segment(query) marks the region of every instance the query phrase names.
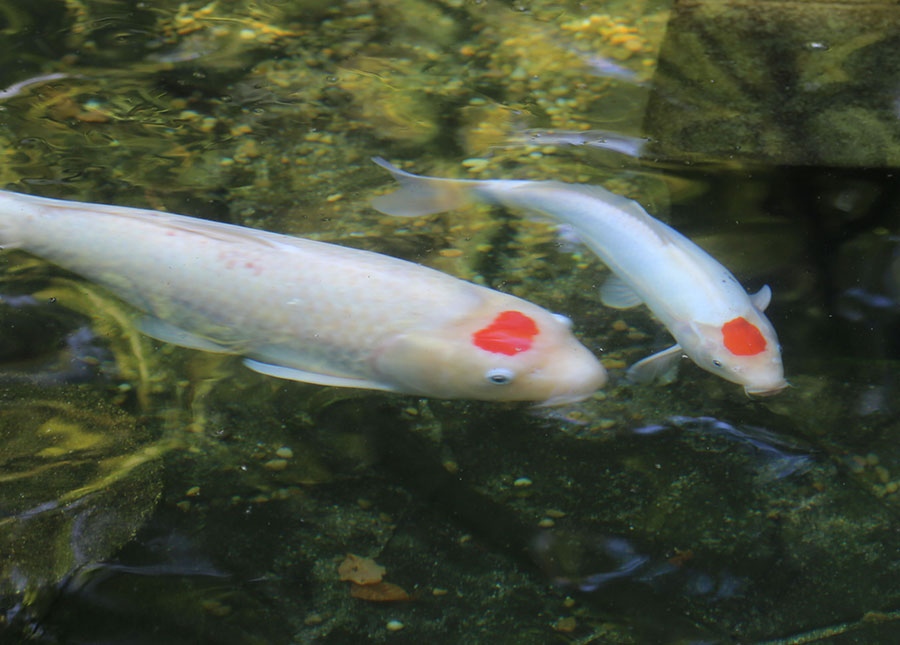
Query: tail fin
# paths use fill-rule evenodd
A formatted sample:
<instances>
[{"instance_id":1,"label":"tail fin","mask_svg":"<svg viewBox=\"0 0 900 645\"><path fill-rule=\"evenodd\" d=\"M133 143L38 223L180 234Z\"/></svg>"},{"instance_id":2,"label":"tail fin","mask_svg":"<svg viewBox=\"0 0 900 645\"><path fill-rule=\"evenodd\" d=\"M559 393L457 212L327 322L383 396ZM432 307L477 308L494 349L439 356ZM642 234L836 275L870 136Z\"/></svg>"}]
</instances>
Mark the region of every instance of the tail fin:
<instances>
[{"instance_id":1,"label":"tail fin","mask_svg":"<svg viewBox=\"0 0 900 645\"><path fill-rule=\"evenodd\" d=\"M390 172L400 184L399 189L392 193L372 198L371 205L377 210L386 214L404 217L415 217L452 210L464 205L471 200L468 185L472 181L419 176L400 170L382 158L376 156L373 161Z\"/></svg>"}]
</instances>

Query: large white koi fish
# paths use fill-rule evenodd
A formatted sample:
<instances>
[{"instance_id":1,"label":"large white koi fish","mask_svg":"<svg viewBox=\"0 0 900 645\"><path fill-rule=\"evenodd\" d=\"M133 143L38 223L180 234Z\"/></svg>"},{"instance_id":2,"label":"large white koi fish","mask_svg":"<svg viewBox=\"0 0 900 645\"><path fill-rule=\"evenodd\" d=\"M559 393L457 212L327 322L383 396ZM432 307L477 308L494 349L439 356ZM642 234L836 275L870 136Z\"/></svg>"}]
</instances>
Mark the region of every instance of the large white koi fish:
<instances>
[{"instance_id":1,"label":"large white koi fish","mask_svg":"<svg viewBox=\"0 0 900 645\"><path fill-rule=\"evenodd\" d=\"M373 206L384 213L402 216L418 216L452 209L474 199L530 211L572 226L580 237L614 273L599 290L602 302L609 307L626 308L645 303L675 337L677 344L636 363L628 372L630 379L643 383L669 373L684 354L699 366L730 381L741 384L749 395L773 394L786 387L779 346L774 328L763 313L772 295L768 285L751 297L725 267L680 233L649 215L638 203L598 187L551 181L505 180L463 180L418 176L398 169L380 158L374 161L391 172L401 185L399 191L373 199Z\"/></svg>"},{"instance_id":2,"label":"large white koi fish","mask_svg":"<svg viewBox=\"0 0 900 645\"><path fill-rule=\"evenodd\" d=\"M249 368L271 376L324 385L385 390L432 397L506 401L535 401L549 406L584 399L607 381L602 365L571 333L568 320L521 299L463 281L431 269L380 254L189 217L141 209L57 200L0 191L0 245L30 252L103 285L146 314L140 329L154 338L190 348L241 355Z\"/></svg>"}]
</instances>

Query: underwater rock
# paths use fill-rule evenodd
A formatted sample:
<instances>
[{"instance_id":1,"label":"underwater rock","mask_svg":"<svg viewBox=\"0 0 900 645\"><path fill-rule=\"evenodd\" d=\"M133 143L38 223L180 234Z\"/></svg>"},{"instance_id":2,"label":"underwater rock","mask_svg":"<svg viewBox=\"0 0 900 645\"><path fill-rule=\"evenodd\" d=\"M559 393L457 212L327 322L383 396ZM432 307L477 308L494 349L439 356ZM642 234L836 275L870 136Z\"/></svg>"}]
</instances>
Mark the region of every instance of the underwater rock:
<instances>
[{"instance_id":1,"label":"underwater rock","mask_svg":"<svg viewBox=\"0 0 900 645\"><path fill-rule=\"evenodd\" d=\"M92 330L84 317L55 305L55 301L40 301L30 295L8 296L0 294L0 329L0 383L19 382L49 385L89 381L102 372L102 363L111 361L112 357L102 341Z\"/></svg>"},{"instance_id":2,"label":"underwater rock","mask_svg":"<svg viewBox=\"0 0 900 645\"><path fill-rule=\"evenodd\" d=\"M132 537L154 506L160 490L159 472L163 446L142 437L132 417L73 388L58 389L58 398L48 400L46 393L29 386L8 386L0 394L0 588L0 609L8 618L2 629L22 629L40 609L54 585L81 567L105 558Z\"/></svg>"}]
</instances>

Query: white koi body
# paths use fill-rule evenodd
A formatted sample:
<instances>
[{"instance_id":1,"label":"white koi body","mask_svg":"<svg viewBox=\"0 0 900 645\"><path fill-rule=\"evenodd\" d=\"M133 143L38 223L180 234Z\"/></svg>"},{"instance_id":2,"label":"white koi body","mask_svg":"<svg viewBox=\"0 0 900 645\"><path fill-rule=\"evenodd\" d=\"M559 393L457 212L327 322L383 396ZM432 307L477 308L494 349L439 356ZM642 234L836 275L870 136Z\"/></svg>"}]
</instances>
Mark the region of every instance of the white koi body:
<instances>
[{"instance_id":1,"label":"white koi body","mask_svg":"<svg viewBox=\"0 0 900 645\"><path fill-rule=\"evenodd\" d=\"M564 319L523 300L457 279L425 267L380 254L179 215L123 207L56 200L0 191L0 245L23 249L103 285L148 315L140 326L150 336L182 346L241 355L250 369L278 377L326 385L386 390L442 398L537 401L549 405L583 399L603 385L606 373L594 356L574 338Z\"/></svg>"},{"instance_id":2,"label":"white koi body","mask_svg":"<svg viewBox=\"0 0 900 645\"><path fill-rule=\"evenodd\" d=\"M684 353L702 368L743 386L748 394L772 394L786 386L776 332L763 313L771 294L767 286L751 298L727 269L682 234L649 215L638 203L597 187L550 181L504 180L459 180L416 176L399 170L381 160L376 160L401 182L400 191L374 199L374 208L393 215L414 216L446 210L473 199L531 211L572 226L581 238L615 274L601 289L601 300L610 307L627 308L644 302L674 336L678 345L640 361L628 371L633 380L646 381L666 373Z\"/></svg>"}]
</instances>

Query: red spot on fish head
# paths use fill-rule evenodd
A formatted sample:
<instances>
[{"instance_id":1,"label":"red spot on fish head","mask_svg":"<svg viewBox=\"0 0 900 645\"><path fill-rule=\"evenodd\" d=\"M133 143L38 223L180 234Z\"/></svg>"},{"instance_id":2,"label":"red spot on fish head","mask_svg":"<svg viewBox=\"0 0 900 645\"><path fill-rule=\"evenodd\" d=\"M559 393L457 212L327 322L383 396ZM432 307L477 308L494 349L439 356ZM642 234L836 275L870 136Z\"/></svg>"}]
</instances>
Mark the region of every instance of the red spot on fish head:
<instances>
[{"instance_id":1,"label":"red spot on fish head","mask_svg":"<svg viewBox=\"0 0 900 645\"><path fill-rule=\"evenodd\" d=\"M757 327L742 317L738 317L724 324L722 330L724 345L732 354L740 356L750 356L758 354L765 350L767 345L765 338Z\"/></svg>"},{"instance_id":2,"label":"red spot on fish head","mask_svg":"<svg viewBox=\"0 0 900 645\"><path fill-rule=\"evenodd\" d=\"M487 327L475 332L472 336L473 343L478 347L487 351L511 356L527 350L531 347L533 338L539 333L539 329L534 320L518 311L503 311Z\"/></svg>"}]
</instances>

